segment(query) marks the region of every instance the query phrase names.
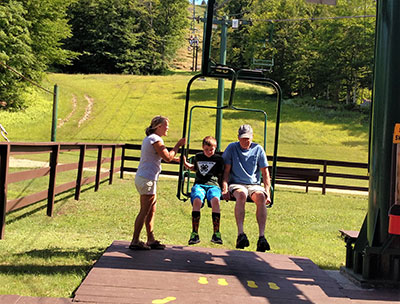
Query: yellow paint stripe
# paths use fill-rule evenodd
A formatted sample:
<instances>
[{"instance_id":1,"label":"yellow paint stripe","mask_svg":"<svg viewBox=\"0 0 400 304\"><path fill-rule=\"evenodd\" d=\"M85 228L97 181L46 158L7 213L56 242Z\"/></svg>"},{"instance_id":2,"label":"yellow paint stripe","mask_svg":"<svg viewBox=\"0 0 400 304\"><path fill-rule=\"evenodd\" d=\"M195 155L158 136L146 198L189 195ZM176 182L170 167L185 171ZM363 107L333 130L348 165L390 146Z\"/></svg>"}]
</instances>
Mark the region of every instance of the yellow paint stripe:
<instances>
[{"instance_id":1,"label":"yellow paint stripe","mask_svg":"<svg viewBox=\"0 0 400 304\"><path fill-rule=\"evenodd\" d=\"M152 301L152 303L157 304L162 304L170 302L176 300L176 297L167 297L163 299L156 299Z\"/></svg>"},{"instance_id":2,"label":"yellow paint stripe","mask_svg":"<svg viewBox=\"0 0 400 304\"><path fill-rule=\"evenodd\" d=\"M206 277L199 277L198 283L203 284L203 285L208 284L208 281Z\"/></svg>"},{"instance_id":3,"label":"yellow paint stripe","mask_svg":"<svg viewBox=\"0 0 400 304\"><path fill-rule=\"evenodd\" d=\"M253 288L258 288L258 287L254 281L247 281L247 283L248 287Z\"/></svg>"},{"instance_id":4,"label":"yellow paint stripe","mask_svg":"<svg viewBox=\"0 0 400 304\"><path fill-rule=\"evenodd\" d=\"M229 285L228 284L226 280L227 279L221 278L219 278L218 281L218 285L225 286Z\"/></svg>"},{"instance_id":5,"label":"yellow paint stripe","mask_svg":"<svg viewBox=\"0 0 400 304\"><path fill-rule=\"evenodd\" d=\"M278 285L272 282L269 282L268 284L270 289L277 290L281 289L280 288Z\"/></svg>"}]
</instances>

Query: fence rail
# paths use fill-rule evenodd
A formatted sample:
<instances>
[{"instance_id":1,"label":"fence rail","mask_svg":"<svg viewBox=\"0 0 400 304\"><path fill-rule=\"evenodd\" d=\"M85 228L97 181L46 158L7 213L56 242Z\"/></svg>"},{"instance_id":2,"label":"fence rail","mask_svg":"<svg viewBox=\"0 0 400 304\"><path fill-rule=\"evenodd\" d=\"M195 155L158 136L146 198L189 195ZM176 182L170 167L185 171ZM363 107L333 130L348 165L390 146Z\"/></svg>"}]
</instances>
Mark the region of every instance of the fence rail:
<instances>
[{"instance_id":1,"label":"fence rail","mask_svg":"<svg viewBox=\"0 0 400 304\"><path fill-rule=\"evenodd\" d=\"M120 178L124 177L124 172L136 172L140 157L140 151L141 145L133 144L110 144L88 143L16 143L0 143L0 239L4 238L6 219L7 213L47 199L47 215L52 216L53 212L55 196L68 190L75 189L74 198L79 201L82 185L94 183L94 191L98 190L101 182L107 181L112 184L114 174L120 172ZM277 178L276 183L288 185L318 187L322 189L322 194L325 194L327 189L332 189L368 191L368 187L364 186L332 183L328 183L328 179L355 180L368 180L367 164L363 163L335 161L287 157L277 157L278 167L288 163L300 168L319 168L322 182L310 182L291 180ZM48 188L26 196L7 200L8 185L19 182L41 178L48 176ZM32 154L48 154L48 166L16 172L10 172L9 168L10 156L19 155L29 155ZM76 175L74 179L58 185L56 183L58 173L76 170ZM78 161L70 163L60 163L60 153L78 151ZM179 166L172 164L164 164L162 174L175 176L179 175ZM94 175L84 177L83 170L94 167ZM96 152L95 160L86 160L88 150ZM201 150L191 149L187 152L192 156ZM343 173L343 167L354 171L347 173ZM107 150L111 150L111 156L104 156ZM341 172L335 172L334 168L340 168ZM105 164L109 164L109 168L102 168ZM114 165L120 160L120 166ZM272 160L272 156L268 156L268 160Z\"/></svg>"},{"instance_id":2,"label":"fence rail","mask_svg":"<svg viewBox=\"0 0 400 304\"><path fill-rule=\"evenodd\" d=\"M366 163L339 161L316 159L312 159L278 156L277 161L277 166L290 163L299 166L303 165L302 168L319 168L320 170L321 182L311 182L288 180L277 178L276 183L284 185L317 187L322 189L322 194L326 194L327 189L331 189L357 191L361 191L368 192L368 186L346 185L335 183L328 183L328 179L339 178L343 180L357 180L366 181L369 179L368 174L368 166ZM123 148L123 159L121 165L121 179L123 176L124 172L136 172L138 163L140 159L140 154L137 152L140 151L140 145L129 144L125 144ZM172 164L171 162L168 169L162 171L162 174L176 176L180 173L177 164ZM329 171L334 168L340 168L338 169L348 168L352 170L362 171L360 173L340 173ZM190 149L188 152L189 156L201 151L202 150L194 149ZM272 156L268 156L268 160L272 162ZM136 151L136 155L132 155L132 151Z\"/></svg>"},{"instance_id":3,"label":"fence rail","mask_svg":"<svg viewBox=\"0 0 400 304\"><path fill-rule=\"evenodd\" d=\"M115 167L115 162L122 160L122 155L116 156L117 149L122 149L123 144L73 143L0 143L0 214L0 239L4 238L5 223L7 213L30 205L39 201L47 199L47 215L52 216L53 212L55 196L71 189L75 189L75 199L79 200L82 186L94 182L94 191L98 190L101 182L108 179L110 185L113 181L113 174L120 171L120 167ZM16 155L20 155L39 154L48 154L48 166L42 168L38 168L16 172L9 172L9 166L10 156ZM31 194L13 199L7 200L8 185L19 182L39 178L49 176L47 189ZM79 161L72 163L59 163L59 157L60 153L74 151L79 152ZM56 186L57 174L73 170L76 170L76 178L72 180ZM85 161L85 157L88 151L97 151L97 155L96 160ZM95 167L93 176L83 177L83 169ZM111 150L111 157L103 157L104 150ZM104 172L101 167L108 162L110 165L109 169Z\"/></svg>"}]
</instances>

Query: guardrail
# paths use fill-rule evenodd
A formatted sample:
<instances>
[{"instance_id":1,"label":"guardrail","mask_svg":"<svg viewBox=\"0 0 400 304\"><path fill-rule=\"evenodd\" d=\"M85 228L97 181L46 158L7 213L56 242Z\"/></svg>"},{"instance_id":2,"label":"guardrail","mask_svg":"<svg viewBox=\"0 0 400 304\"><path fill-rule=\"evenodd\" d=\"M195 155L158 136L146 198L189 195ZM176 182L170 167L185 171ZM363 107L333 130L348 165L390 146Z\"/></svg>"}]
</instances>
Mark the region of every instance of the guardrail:
<instances>
[{"instance_id":1,"label":"guardrail","mask_svg":"<svg viewBox=\"0 0 400 304\"><path fill-rule=\"evenodd\" d=\"M124 144L72 143L0 143L0 232L0 239L4 238L5 223L7 213L30 205L39 201L47 199L47 215L52 216L53 212L55 195L75 188L75 199L79 200L82 185L90 184L94 182L94 191L98 190L101 182L106 178L111 185L113 181L113 174L120 171L120 167L115 167L115 162L123 158L116 155L116 150L122 148ZM7 200L8 185L18 182L42 177L49 176L48 185L48 189L43 190L23 197ZM9 164L10 156L28 154L47 153L49 157L48 166L17 172L9 172ZM58 173L77 170L76 179L56 186L56 178ZM79 161L72 163L59 163L59 156L61 152L68 152L75 151L79 152ZM86 152L91 150L97 151L96 160L85 161ZM84 169L94 167L94 175L86 177L83 174ZM103 157L104 150L111 150L111 157ZM110 163L109 169L103 172L101 167L106 163Z\"/></svg>"}]
</instances>

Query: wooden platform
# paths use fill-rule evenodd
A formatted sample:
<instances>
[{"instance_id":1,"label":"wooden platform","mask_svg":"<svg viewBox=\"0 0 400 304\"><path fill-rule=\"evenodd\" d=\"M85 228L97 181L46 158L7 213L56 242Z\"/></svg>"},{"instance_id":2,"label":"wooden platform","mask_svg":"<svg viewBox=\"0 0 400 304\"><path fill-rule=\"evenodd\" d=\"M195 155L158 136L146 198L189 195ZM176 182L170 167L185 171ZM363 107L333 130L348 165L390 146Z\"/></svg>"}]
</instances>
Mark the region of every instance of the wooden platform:
<instances>
[{"instance_id":1,"label":"wooden platform","mask_svg":"<svg viewBox=\"0 0 400 304\"><path fill-rule=\"evenodd\" d=\"M124 241L114 241L94 266L76 291L74 298L51 298L27 297L16 295L0 295L0 303L11 304L114 303L220 303L239 304L256 303L289 304L322 303L378 304L400 303L400 291L396 289L390 290L365 290L354 285L338 272L327 272L318 268L313 262L306 258L266 253L210 248L179 246L167 246L166 250L132 251L128 249L129 242Z\"/></svg>"},{"instance_id":2,"label":"wooden platform","mask_svg":"<svg viewBox=\"0 0 400 304\"><path fill-rule=\"evenodd\" d=\"M93 303L252 303L283 303L287 304L302 303L365 303L365 299L371 299L371 292L367 298L364 291L356 290L356 296L352 297L350 292L344 290L335 279L331 278L327 273L319 268L309 259L300 257L244 251L182 246L167 246L166 250L138 251L132 251L128 249L129 242L119 241L114 241L95 265L76 292L74 302ZM394 302L400 301L400 295ZM385 298L385 304L391 298ZM367 303L379 303L375 301Z\"/></svg>"}]
</instances>

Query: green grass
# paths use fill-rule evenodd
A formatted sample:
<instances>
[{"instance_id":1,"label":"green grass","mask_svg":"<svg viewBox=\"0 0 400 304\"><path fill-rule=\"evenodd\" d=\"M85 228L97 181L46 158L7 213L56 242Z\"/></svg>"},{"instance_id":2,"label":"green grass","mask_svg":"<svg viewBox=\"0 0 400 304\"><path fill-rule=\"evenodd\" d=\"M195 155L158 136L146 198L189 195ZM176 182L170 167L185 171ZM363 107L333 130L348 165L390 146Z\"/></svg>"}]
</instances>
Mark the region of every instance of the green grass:
<instances>
[{"instance_id":1,"label":"green grass","mask_svg":"<svg viewBox=\"0 0 400 304\"><path fill-rule=\"evenodd\" d=\"M133 223L139 207L138 195L133 185L132 175L122 180L116 177L114 185L101 184L99 192L94 192L93 188L85 187L79 202L74 200L71 193L66 193L58 197L52 218L46 216L45 201L7 215L7 222L4 240L0 241L0 294L15 294L35 296L70 297L95 261L113 240L130 240L133 229ZM358 230L366 213L367 198L363 196L339 195L329 194L324 196L315 192L306 193L284 188L277 188L275 205L269 210L266 235L271 245L273 253L307 257L324 269L337 269L345 262L345 250L344 243L339 237L338 229ZM167 244L186 245L191 231L191 207L189 202L181 202L176 199L176 180L169 178L161 178L159 185L159 195L155 229L156 236ZM197 246L234 249L237 231L233 212L234 202L222 202L221 211L221 228L224 245L214 245L209 240L212 234L211 212L210 208L203 208L200 227L201 243ZM246 208L245 228L251 244L248 250L255 250L257 234L254 204L248 204Z\"/></svg>"},{"instance_id":2,"label":"green grass","mask_svg":"<svg viewBox=\"0 0 400 304\"><path fill-rule=\"evenodd\" d=\"M182 72L164 76L102 75L77 75L49 74L43 85L50 89L56 82L59 86L60 94L58 109L58 119L62 120L69 116L73 108L72 99L76 96L77 106L71 117L62 127L57 129L57 141L72 142L86 141L99 142L120 142L141 143L144 136L144 131L153 116L164 115L171 118L169 136L165 138L166 144L173 145L182 135L186 86L192 74ZM278 154L284 156L329 159L334 160L367 162L368 138L368 125L365 121L365 114L345 111L336 111L297 106L292 100L283 100ZM7 130L11 141L49 141L51 128L52 96L47 93L34 92L28 97L32 106L23 112L15 113L0 112L0 121ZM268 96L272 89L239 82L235 95L234 106L266 110L268 117L267 153L271 155L274 138L276 99ZM221 148L225 148L228 143L237 139L237 129L241 123L251 123L255 131L255 142L263 143L263 116L259 114L226 110L223 118ZM190 137L191 147L200 149L202 137L215 134L215 110L194 109L193 114L192 132ZM216 105L217 81L212 79L205 81L194 81L191 92L191 105ZM92 111L87 120L78 127L78 123L84 115L87 104L86 95L94 99ZM229 96L230 81L226 81L225 97L226 103Z\"/></svg>"},{"instance_id":3,"label":"green grass","mask_svg":"<svg viewBox=\"0 0 400 304\"><path fill-rule=\"evenodd\" d=\"M113 240L130 240L139 203L132 177L122 180L116 178L113 186L102 184L96 194L91 187L85 187L79 202L75 201L71 192L57 196L53 218L46 217L45 201L8 214L4 240L0 241L0 294L15 294L35 296L71 296L95 261ZM57 142L127 142L140 144L144 136L144 131L153 116L162 114L171 119L169 135L165 140L167 145L172 145L181 137L186 87L192 73L177 73L164 76L78 75L49 74L43 85L51 89L56 82L60 88L58 115L59 121L68 117L73 109L72 98L76 96L77 106L70 118L57 132ZM345 262L345 243L339 238L338 229L359 230L367 210L367 197L330 194L324 196L319 192L306 192L278 187L275 196L275 206L268 211L267 234L273 253L304 256L326 269L336 269ZM364 116L358 113L301 107L292 100L283 101L278 155L284 156L367 162L368 128ZM0 122L8 130L10 141L49 141L51 128L52 95L30 90L26 95L30 106L25 111L14 113L0 111ZM191 227L191 204L178 201L176 197L176 179L162 178L159 187L159 203L156 218L156 235L168 244L187 245ZM276 100L268 95L272 89L240 83L236 92L234 104L239 107L260 108L268 113L267 153L272 155ZM236 140L238 126L243 123L251 123L255 131L255 142L262 142L263 121L260 115L227 110L224 114L221 148ZM202 137L215 133L215 111L195 109L190 140L192 148L200 148ZM192 85L191 104L216 105L217 81L208 79L196 82ZM224 243L223 248L234 249L236 233L232 202L223 202L221 227ZM47 188L47 177L9 185L8 200ZM202 210L200 232L201 242L199 246L208 247L217 246L209 242L212 232L210 209ZM255 249L257 227L254 206L250 203L247 207L245 227L251 243L250 251ZM78 123L84 115L87 104L85 94L94 99L91 116L79 127ZM60 155L60 163L77 162L78 153L68 152ZM57 175L57 184L75 179L73 171ZM34 154L29 159L48 161L48 154ZM90 151L85 160L93 160L97 153ZM230 82L226 81L225 100L229 95ZM14 158L27 158L25 154Z\"/></svg>"}]
</instances>

